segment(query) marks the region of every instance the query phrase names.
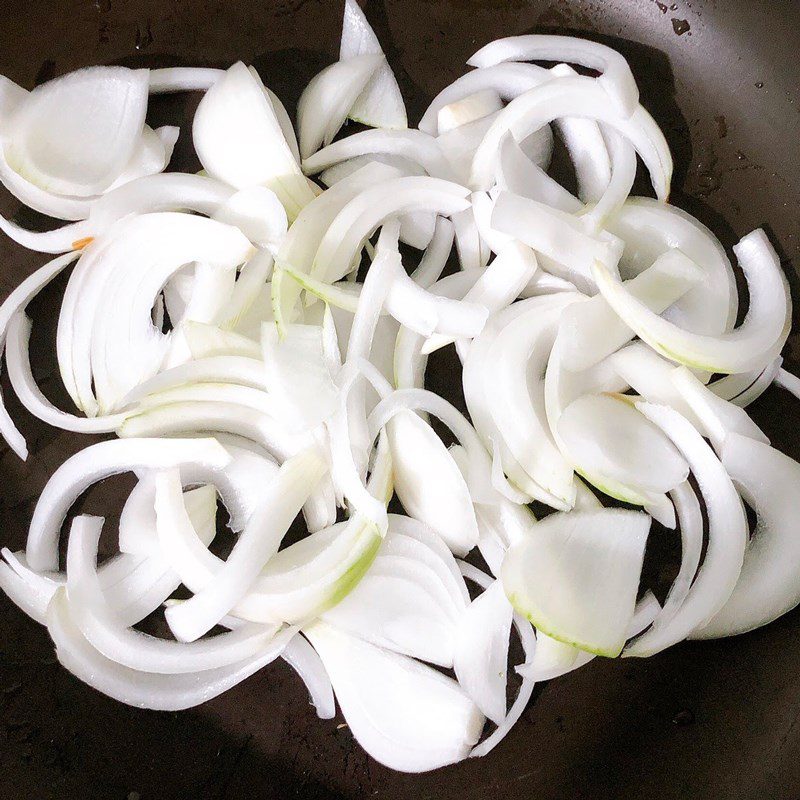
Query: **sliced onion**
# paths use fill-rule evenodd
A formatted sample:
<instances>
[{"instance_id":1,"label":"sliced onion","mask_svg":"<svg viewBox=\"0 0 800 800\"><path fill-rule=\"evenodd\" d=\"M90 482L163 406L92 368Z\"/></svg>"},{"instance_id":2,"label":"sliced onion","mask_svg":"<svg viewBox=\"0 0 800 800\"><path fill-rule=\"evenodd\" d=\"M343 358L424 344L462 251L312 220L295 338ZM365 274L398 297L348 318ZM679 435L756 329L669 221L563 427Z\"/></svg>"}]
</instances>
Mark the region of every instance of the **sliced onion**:
<instances>
[{"instance_id":1,"label":"sliced onion","mask_svg":"<svg viewBox=\"0 0 800 800\"><path fill-rule=\"evenodd\" d=\"M281 540L292 521L324 472L325 464L314 451L309 451L286 461L275 478L265 489L260 507L251 517L222 569L216 574L214 584L200 591L185 603L168 609L165 615L172 631L180 641L194 641L216 625L243 596L266 562L277 550Z\"/></svg>"},{"instance_id":2,"label":"sliced onion","mask_svg":"<svg viewBox=\"0 0 800 800\"><path fill-rule=\"evenodd\" d=\"M668 146L659 128L647 112L639 106L628 118L620 116L608 103L603 87L594 79L579 76L557 78L528 91L511 102L498 116L475 154L470 182L474 189L489 189L493 178L497 153L503 135L511 129L518 140L559 117L580 115L605 123L614 128L634 146L650 172L652 183L658 197L663 200L668 199L672 168L672 161Z\"/></svg>"},{"instance_id":3,"label":"sliced onion","mask_svg":"<svg viewBox=\"0 0 800 800\"><path fill-rule=\"evenodd\" d=\"M500 726L506 715L506 665L513 610L505 595L501 581L496 581L471 603L459 624L454 661L454 669L459 682L467 693L486 716Z\"/></svg>"},{"instance_id":4,"label":"sliced onion","mask_svg":"<svg viewBox=\"0 0 800 800\"><path fill-rule=\"evenodd\" d=\"M512 605L547 635L592 653L614 657L622 651L633 615L638 585L650 521L645 514L615 509L607 509L600 511L553 515L538 523L535 536L510 548L504 559L501 576L505 591Z\"/></svg>"},{"instance_id":5,"label":"sliced onion","mask_svg":"<svg viewBox=\"0 0 800 800\"><path fill-rule=\"evenodd\" d=\"M209 474L222 469L230 462L230 456L219 443L211 439L157 440L138 439L125 441L106 441L91 446L79 452L63 463L53 474L39 497L29 528L26 551L29 564L32 569L57 571L58 567L58 542L61 524L73 503L92 484L113 474L142 468L161 469L193 465Z\"/></svg>"},{"instance_id":6,"label":"sliced onion","mask_svg":"<svg viewBox=\"0 0 800 800\"><path fill-rule=\"evenodd\" d=\"M625 655L638 656L652 655L680 641L705 624L724 606L733 591L741 571L748 535L747 524L741 500L725 469L691 424L671 408L641 402L637 407L653 422L661 427L686 458L699 485L705 505L709 523L708 544L704 560L682 605L664 626L653 627L626 648Z\"/></svg>"},{"instance_id":7,"label":"sliced onion","mask_svg":"<svg viewBox=\"0 0 800 800\"><path fill-rule=\"evenodd\" d=\"M386 425L393 458L395 487L398 497L409 515L425 523L438 533L455 555L463 556L474 547L478 539L478 530L468 487L447 449L430 426L416 414L408 411L396 414Z\"/></svg>"},{"instance_id":8,"label":"sliced onion","mask_svg":"<svg viewBox=\"0 0 800 800\"><path fill-rule=\"evenodd\" d=\"M356 121L369 126L390 129L407 127L406 110L400 90L391 68L384 62L349 110L349 116ZM348 59L364 54L384 55L380 44L364 13L354 0L345 0L345 4L340 52L340 60Z\"/></svg>"},{"instance_id":9,"label":"sliced onion","mask_svg":"<svg viewBox=\"0 0 800 800\"><path fill-rule=\"evenodd\" d=\"M297 112L301 157L307 158L322 146L330 144L344 123L353 105L373 75L385 62L384 56L366 53L347 58L334 63L315 76L307 85L299 99Z\"/></svg>"},{"instance_id":10,"label":"sliced onion","mask_svg":"<svg viewBox=\"0 0 800 800\"><path fill-rule=\"evenodd\" d=\"M304 630L322 659L333 683L335 693L350 728L362 747L375 759L387 766L409 772L419 772L464 759L477 740L483 726L483 716L454 680L407 657L381 649L350 636L327 624L317 622ZM422 719L432 721L433 725L420 725Z\"/></svg>"},{"instance_id":11,"label":"sliced onion","mask_svg":"<svg viewBox=\"0 0 800 800\"><path fill-rule=\"evenodd\" d=\"M800 585L797 577L798 551L795 533L796 507L800 477L800 464L762 442L734 432L728 434L722 447L722 463L744 498L757 514L756 526L745 550L741 574L729 599L711 619L691 634L691 638L714 638L742 633L767 624L796 606L800 600Z\"/></svg>"},{"instance_id":12,"label":"sliced onion","mask_svg":"<svg viewBox=\"0 0 800 800\"><path fill-rule=\"evenodd\" d=\"M569 62L600 71L599 82L622 114L627 117L634 113L638 105L639 95L638 88L625 58L615 50L600 43L578 37L535 34L495 40L478 51L467 61L469 65L481 68L492 67L505 61L558 61Z\"/></svg>"},{"instance_id":13,"label":"sliced onion","mask_svg":"<svg viewBox=\"0 0 800 800\"><path fill-rule=\"evenodd\" d=\"M273 104L263 85L255 73L240 62L235 64L209 88L200 104L194 117L193 136L195 148L204 167L210 175L239 189L262 184L275 191L286 209L287 214L292 221L314 195L302 174L282 129Z\"/></svg>"},{"instance_id":14,"label":"sliced onion","mask_svg":"<svg viewBox=\"0 0 800 800\"><path fill-rule=\"evenodd\" d=\"M72 619L67 602L65 590L57 591L48 609L47 619L48 629L56 647L56 653L60 663L82 681L112 698L129 705L156 710L180 710L201 704L226 691L277 658L296 631L290 628L272 640L261 653L237 664L193 674L169 675L142 672L125 667L106 658L89 644Z\"/></svg>"},{"instance_id":15,"label":"sliced onion","mask_svg":"<svg viewBox=\"0 0 800 800\"><path fill-rule=\"evenodd\" d=\"M321 172L342 161L366 154L383 154L401 156L421 166L429 175L447 180L452 178L452 169L444 156L436 139L420 131L414 130L389 130L381 129L363 131L331 144L304 160L302 166L305 173L311 175Z\"/></svg>"},{"instance_id":16,"label":"sliced onion","mask_svg":"<svg viewBox=\"0 0 800 800\"><path fill-rule=\"evenodd\" d=\"M129 162L141 135L146 111L149 79L147 70L132 70L122 67L88 67L52 80L35 88L17 107L6 132L5 155L8 162L19 175L45 191L63 195L88 196L101 193L110 186Z\"/></svg>"},{"instance_id":17,"label":"sliced onion","mask_svg":"<svg viewBox=\"0 0 800 800\"><path fill-rule=\"evenodd\" d=\"M721 373L741 372L767 362L778 353L788 335L791 306L786 280L781 270L778 257L763 231L759 229L741 240L735 250L748 282L750 305L744 322L734 331L717 337L692 333L656 316L628 293L622 284L614 280L603 265L595 264L593 274L604 297L614 309L653 349L669 358L693 367Z\"/></svg>"}]
</instances>

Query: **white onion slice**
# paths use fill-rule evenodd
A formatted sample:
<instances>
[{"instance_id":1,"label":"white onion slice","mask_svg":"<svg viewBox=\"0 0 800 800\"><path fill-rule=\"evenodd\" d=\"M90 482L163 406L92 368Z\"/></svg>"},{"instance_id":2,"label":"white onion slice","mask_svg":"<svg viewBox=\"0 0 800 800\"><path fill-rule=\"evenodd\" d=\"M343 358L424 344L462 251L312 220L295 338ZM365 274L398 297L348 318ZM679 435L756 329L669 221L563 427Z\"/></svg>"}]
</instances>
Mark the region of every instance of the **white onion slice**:
<instances>
[{"instance_id":1,"label":"white onion slice","mask_svg":"<svg viewBox=\"0 0 800 800\"><path fill-rule=\"evenodd\" d=\"M216 625L245 594L265 563L277 550L281 540L293 520L325 471L325 464L313 450L286 460L272 482L265 487L260 506L248 521L224 566L217 574L213 584L197 593L185 603L168 609L165 615L171 630L180 641L194 641Z\"/></svg>"},{"instance_id":2,"label":"white onion slice","mask_svg":"<svg viewBox=\"0 0 800 800\"><path fill-rule=\"evenodd\" d=\"M61 524L69 509L78 497L92 484L111 475L144 468L157 469L194 465L209 474L222 469L230 462L230 456L220 444L212 439L159 440L140 439L124 441L115 440L98 443L82 450L63 463L53 474L39 497L29 528L26 550L29 565L36 570L58 570L58 542Z\"/></svg>"},{"instance_id":3,"label":"white onion slice","mask_svg":"<svg viewBox=\"0 0 800 800\"><path fill-rule=\"evenodd\" d=\"M561 354L566 369L576 371L587 369L613 353L633 338L635 334L617 315L601 294L576 307L565 309L560 328ZM626 290L648 307L656 314L660 314L680 298L703 278L701 271L678 251L671 250L659 257L652 266L625 283Z\"/></svg>"},{"instance_id":4,"label":"white onion slice","mask_svg":"<svg viewBox=\"0 0 800 800\"><path fill-rule=\"evenodd\" d=\"M629 118L621 117L609 104L603 87L594 79L579 76L556 78L532 89L512 101L498 116L475 154L470 182L474 189L489 189L493 180L497 153L503 135L511 129L518 140L560 117L580 115L609 125L614 128L634 146L648 168L656 195L663 200L668 199L672 170L672 160L668 146L660 130L649 114L639 106Z\"/></svg>"},{"instance_id":5,"label":"white onion slice","mask_svg":"<svg viewBox=\"0 0 800 800\"><path fill-rule=\"evenodd\" d=\"M195 114L193 128L193 137L195 148L204 167L211 176L240 189L262 184L275 191L283 203L290 220L294 219L300 211L314 196L300 169L284 134L269 95L255 73L240 62L235 64L208 89Z\"/></svg>"},{"instance_id":6,"label":"white onion slice","mask_svg":"<svg viewBox=\"0 0 800 800\"><path fill-rule=\"evenodd\" d=\"M763 230L759 229L743 238L734 249L748 283L750 303L745 321L733 332L713 336L693 333L657 316L631 295L620 282L615 280L603 265L595 264L592 271L602 294L611 306L630 327L657 352L680 363L708 371L726 373L741 372L766 363L778 353L786 339L790 326L791 304L788 287L778 257Z\"/></svg>"},{"instance_id":7,"label":"white onion slice","mask_svg":"<svg viewBox=\"0 0 800 800\"><path fill-rule=\"evenodd\" d=\"M800 552L795 531L796 509L800 479L800 464L764 443L736 433L729 433L722 447L722 463L744 498L756 512L757 523L745 551L741 574L730 597L720 611L704 625L692 632L691 638L714 638L742 633L767 624L796 606L800 600L800 584L797 577Z\"/></svg>"},{"instance_id":8,"label":"white onion slice","mask_svg":"<svg viewBox=\"0 0 800 800\"><path fill-rule=\"evenodd\" d=\"M116 67L89 67L62 76L37 87L18 105L6 131L5 158L19 175L48 192L65 195L87 196L100 194L111 185L130 161L142 132L147 105L148 71Z\"/></svg>"},{"instance_id":9,"label":"white onion slice","mask_svg":"<svg viewBox=\"0 0 800 800\"><path fill-rule=\"evenodd\" d=\"M624 246L621 240L603 232L596 237L584 233L578 220L570 215L533 200L503 191L497 197L491 219L492 227L521 241L555 263L549 270L589 290L593 289L592 267L595 262L599 262L614 273Z\"/></svg>"},{"instance_id":10,"label":"white onion slice","mask_svg":"<svg viewBox=\"0 0 800 800\"><path fill-rule=\"evenodd\" d=\"M421 166L431 176L448 180L453 177L451 168L436 139L418 130L392 130L380 129L359 132L331 144L302 161L303 170L306 174L313 175L329 168L342 161L366 154L383 154L401 156Z\"/></svg>"},{"instance_id":11,"label":"white onion slice","mask_svg":"<svg viewBox=\"0 0 800 800\"><path fill-rule=\"evenodd\" d=\"M485 89L448 104L439 109L437 116L437 123L438 133L442 134L466 124L490 115L502 109L503 103L499 93L493 89Z\"/></svg>"},{"instance_id":12,"label":"white onion slice","mask_svg":"<svg viewBox=\"0 0 800 800\"><path fill-rule=\"evenodd\" d=\"M730 596L740 575L748 536L747 522L741 500L725 469L694 427L678 413L668 407L639 402L638 407L650 420L661 427L686 458L699 485L705 505L709 523L708 544L704 560L684 601L669 621L662 626L652 628L628 646L623 654L634 656L652 655L682 640L713 617L724 605Z\"/></svg>"},{"instance_id":13,"label":"white onion slice","mask_svg":"<svg viewBox=\"0 0 800 800\"><path fill-rule=\"evenodd\" d=\"M151 94L158 94L193 91L206 91L224 75L224 70L211 68L191 67L173 67L167 68L151 69L149 75L149 90Z\"/></svg>"},{"instance_id":14,"label":"white onion slice","mask_svg":"<svg viewBox=\"0 0 800 800\"><path fill-rule=\"evenodd\" d=\"M497 92L503 101L510 101L532 88L553 78L552 73L548 70L533 64L513 63L503 63L495 66L469 72L459 77L440 92L431 103L419 123L419 130L433 136L438 135L438 114L442 108L479 92L490 90Z\"/></svg>"},{"instance_id":15,"label":"white onion slice","mask_svg":"<svg viewBox=\"0 0 800 800\"><path fill-rule=\"evenodd\" d=\"M448 602L450 598L435 571L417 559L385 552L385 547L393 536L389 532L381 549L367 572L355 588L335 606L320 615L323 621L376 646L447 668L452 667L456 621Z\"/></svg>"},{"instance_id":16,"label":"white onion slice","mask_svg":"<svg viewBox=\"0 0 800 800\"><path fill-rule=\"evenodd\" d=\"M535 536L510 548L504 559L501 576L506 593L514 607L547 635L592 653L614 657L622 651L633 615L650 520L645 514L615 509L552 515L536 525Z\"/></svg>"},{"instance_id":17,"label":"white onion slice","mask_svg":"<svg viewBox=\"0 0 800 800\"><path fill-rule=\"evenodd\" d=\"M497 168L497 183L500 188L517 195L531 199L567 213L576 213L584 207L580 200L574 196L548 175L546 171L529 159L509 131L501 140Z\"/></svg>"},{"instance_id":18,"label":"white onion slice","mask_svg":"<svg viewBox=\"0 0 800 800\"><path fill-rule=\"evenodd\" d=\"M234 686L277 658L297 630L289 628L273 639L261 653L237 664L193 674L171 675L145 673L125 667L106 658L89 644L71 617L64 589L57 591L48 609L47 618L48 629L56 647L56 653L60 663L82 681L112 698L132 706L156 710L174 711L196 706L213 698Z\"/></svg>"},{"instance_id":19,"label":"white onion slice","mask_svg":"<svg viewBox=\"0 0 800 800\"><path fill-rule=\"evenodd\" d=\"M388 218L415 210L426 210L445 216L450 216L468 207L467 190L453 183L436 178L422 177L404 177L386 181L380 185L366 190L349 202L336 216L321 241L314 260L314 272L330 281L336 280L350 272L355 257L367 237Z\"/></svg>"},{"instance_id":20,"label":"white onion slice","mask_svg":"<svg viewBox=\"0 0 800 800\"><path fill-rule=\"evenodd\" d=\"M466 555L477 543L478 531L469 490L458 468L447 449L431 427L412 411L402 411L393 416L386 428L392 453L395 487L398 497L409 515L427 524L441 536L452 552L460 556Z\"/></svg>"},{"instance_id":21,"label":"white onion slice","mask_svg":"<svg viewBox=\"0 0 800 800\"><path fill-rule=\"evenodd\" d=\"M569 62L600 71L598 80L613 101L620 113L627 117L633 114L638 106L639 96L638 88L627 61L619 52L603 44L582 38L566 36L530 34L495 40L477 51L467 62L471 66L482 68L492 67L505 61L554 61Z\"/></svg>"},{"instance_id":22,"label":"white onion slice","mask_svg":"<svg viewBox=\"0 0 800 800\"><path fill-rule=\"evenodd\" d=\"M297 115L301 158L307 158L322 146L330 144L344 123L354 103L373 75L385 62L384 56L366 53L341 60L327 67L315 76L306 86L298 102Z\"/></svg>"},{"instance_id":23,"label":"white onion slice","mask_svg":"<svg viewBox=\"0 0 800 800\"><path fill-rule=\"evenodd\" d=\"M563 410L557 422L559 442L579 473L604 493L635 505L648 505L654 501L650 495L659 495L671 491L688 477L689 465L658 427L650 422L626 401L607 395L588 394L575 400Z\"/></svg>"},{"instance_id":24,"label":"white onion slice","mask_svg":"<svg viewBox=\"0 0 800 800\"><path fill-rule=\"evenodd\" d=\"M671 372L671 380L701 422L701 433L710 440L716 452L721 454L727 436L732 432L769 445L769 440L744 409L719 397L702 383L687 367L679 367Z\"/></svg>"},{"instance_id":25,"label":"white onion slice","mask_svg":"<svg viewBox=\"0 0 800 800\"><path fill-rule=\"evenodd\" d=\"M313 647L301 636L294 636L288 642L281 654L281 658L287 662L298 674L305 684L313 704L320 719L332 719L335 715L335 702L332 685L322 662Z\"/></svg>"},{"instance_id":26,"label":"white onion slice","mask_svg":"<svg viewBox=\"0 0 800 800\"><path fill-rule=\"evenodd\" d=\"M400 90L395 77L389 65L384 62L350 109L348 114L353 120L369 126L390 129L407 127L406 110ZM345 0L345 4L340 49L340 60L352 58L362 54L371 54L384 55L380 44L363 11L354 0Z\"/></svg>"},{"instance_id":27,"label":"white onion slice","mask_svg":"<svg viewBox=\"0 0 800 800\"><path fill-rule=\"evenodd\" d=\"M329 625L318 622L304 630L322 659L330 676L338 702L354 736L370 755L384 765L408 772L419 772L459 761L466 757L480 735L483 724L483 716L454 680L407 657L384 650L350 636ZM422 726L422 719L431 723Z\"/></svg>"},{"instance_id":28,"label":"white onion slice","mask_svg":"<svg viewBox=\"0 0 800 800\"><path fill-rule=\"evenodd\" d=\"M116 615L108 610L96 569L97 546L103 522L102 518L80 516L74 520L70 531L67 561L67 595L70 606L70 615L90 644L112 661L143 672L165 674L185 674L227 666L251 657L262 651L278 632L278 627L253 625L199 642L189 644L159 639L126 627Z\"/></svg>"},{"instance_id":29,"label":"white onion slice","mask_svg":"<svg viewBox=\"0 0 800 800\"><path fill-rule=\"evenodd\" d=\"M0 348L4 348L9 324L14 317L25 309L34 296L77 258L77 253L69 253L54 259L25 279L6 299L0 307ZM26 460L28 452L25 440L11 419L0 396L0 433L12 449L22 460Z\"/></svg>"},{"instance_id":30,"label":"white onion slice","mask_svg":"<svg viewBox=\"0 0 800 800\"><path fill-rule=\"evenodd\" d=\"M513 610L505 595L501 581L496 581L471 603L459 624L457 635L454 660L454 669L459 682L483 713L497 725L501 725L506 715L506 676L508 649Z\"/></svg>"},{"instance_id":31,"label":"white onion slice","mask_svg":"<svg viewBox=\"0 0 800 800\"><path fill-rule=\"evenodd\" d=\"M464 296L463 301L476 303L488 309L490 314L498 311L510 304L530 281L539 267L534 252L529 248L517 241L512 241L505 245L498 255ZM438 335L429 338L421 350L422 354L426 355L452 342L453 338Z\"/></svg>"}]
</instances>

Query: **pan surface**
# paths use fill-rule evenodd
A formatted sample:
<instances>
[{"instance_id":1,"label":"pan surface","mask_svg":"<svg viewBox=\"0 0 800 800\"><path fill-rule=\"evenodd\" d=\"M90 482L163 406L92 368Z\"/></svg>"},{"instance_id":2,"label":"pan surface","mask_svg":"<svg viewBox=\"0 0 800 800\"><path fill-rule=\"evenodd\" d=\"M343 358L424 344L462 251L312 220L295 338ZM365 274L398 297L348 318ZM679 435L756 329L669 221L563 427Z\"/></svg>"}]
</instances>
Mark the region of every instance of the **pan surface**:
<instances>
[{"instance_id":1,"label":"pan surface","mask_svg":"<svg viewBox=\"0 0 800 800\"><path fill-rule=\"evenodd\" d=\"M206 706L179 714L143 712L113 702L79 683L56 663L48 635L0 598L0 797L9 800L151 800L246 798L388 798L577 800L583 798L745 800L797 800L800 793L800 611L762 630L727 641L683 644L649 660L596 661L578 672L539 687L517 727L490 756L419 777L392 773L365 756L340 720L318 721L300 684L284 665L276 664ZM800 4L794 0L506 0L370 0L366 10L397 74L414 122L435 93L462 72L467 56L495 37L534 31L582 34L615 45L627 56L640 83L643 102L666 132L677 166L672 200L710 225L727 247L756 226L767 225L793 282L800 246ZM309 78L338 55L341 7L336 0L7 0L0 15L0 72L27 87L86 64L226 66L238 59L255 64L267 84L292 105ZM37 495L54 468L88 441L38 425L9 402L31 444L32 458L23 465L5 447L0 452L0 526L4 546L21 547ZM800 432L794 421L797 405L773 388L752 409L758 423L793 457L800 458ZM188 125L197 97L155 100L151 116L159 124L177 121L183 128L174 166L192 167ZM0 295L4 296L45 259L0 238ZM53 365L42 361L37 376L53 399L65 401ZM53 320L58 308L58 286L32 308L36 320ZM27 225L37 222L4 192L0 211ZM84 507L118 496L119 484L111 482L92 494ZM792 338L785 349L788 369L800 370L800 340ZM52 323L34 344L34 363L51 347ZM456 376L440 371L437 382L455 381Z\"/></svg>"}]
</instances>

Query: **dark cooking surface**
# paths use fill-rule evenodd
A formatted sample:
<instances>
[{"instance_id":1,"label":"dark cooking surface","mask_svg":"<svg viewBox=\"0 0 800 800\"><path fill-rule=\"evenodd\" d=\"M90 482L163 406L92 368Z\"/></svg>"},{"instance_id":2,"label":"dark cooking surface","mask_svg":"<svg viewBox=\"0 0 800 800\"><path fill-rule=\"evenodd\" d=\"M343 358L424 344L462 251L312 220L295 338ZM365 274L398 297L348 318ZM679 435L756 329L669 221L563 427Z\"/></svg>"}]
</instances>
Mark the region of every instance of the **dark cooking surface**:
<instances>
[{"instance_id":1,"label":"dark cooking surface","mask_svg":"<svg viewBox=\"0 0 800 800\"><path fill-rule=\"evenodd\" d=\"M297 678L280 662L208 705L180 714L142 712L118 704L81 685L56 664L47 634L0 598L0 797L4 800L294 798L534 798L538 800L597 798L798 800L800 790L800 612L758 632L728 641L681 645L651 660L596 661L576 674L542 686L513 732L491 756L422 776L396 775L372 761L355 744L341 720L318 721ZM665 129L677 162L673 199L712 227L725 244L766 222L783 257L800 264L800 116L800 4L794 0L684 0L671 5L651 0L596 0L589 2L371 0L366 9L397 73L414 122L434 93L462 72L464 60L484 41L531 30L583 33L616 44L631 61L646 105ZM265 82L293 104L306 80L338 54L341 6L337 0L5 0L0 17L0 72L27 87L85 64L120 62L133 65L202 64L226 66L238 57L257 66ZM84 441L23 419L33 454L24 466L4 447L0 452L0 538L5 546L21 547L33 504L48 474ZM794 457L800 456L797 407L775 388L752 409L758 421ZM0 294L4 295L45 258L0 239ZM182 117L181 165L188 165L186 116L196 99L153 103L153 117L159 124ZM34 309L37 320L54 315L58 296L54 290ZM45 392L60 397L51 366L40 366ZM789 368L799 371L798 339L787 346ZM16 215L19 206L2 191L0 212Z\"/></svg>"}]
</instances>

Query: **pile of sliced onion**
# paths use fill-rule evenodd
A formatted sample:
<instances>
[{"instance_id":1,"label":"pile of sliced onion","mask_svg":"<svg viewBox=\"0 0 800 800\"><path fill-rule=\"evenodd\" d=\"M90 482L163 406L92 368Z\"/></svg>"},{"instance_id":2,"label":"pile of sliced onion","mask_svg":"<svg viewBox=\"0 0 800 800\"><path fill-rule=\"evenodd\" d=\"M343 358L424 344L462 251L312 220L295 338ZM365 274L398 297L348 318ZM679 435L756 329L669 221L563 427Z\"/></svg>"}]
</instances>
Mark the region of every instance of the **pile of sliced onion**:
<instances>
[{"instance_id":1,"label":"pile of sliced onion","mask_svg":"<svg viewBox=\"0 0 800 800\"><path fill-rule=\"evenodd\" d=\"M363 10L346 0L339 59L311 80L297 104L296 124L256 70L240 62L227 69L88 67L27 91L2 78L0 85L0 180L20 202L65 224L39 233L0 217L0 229L26 248L56 256L20 283L0 307L0 337L11 387L26 410L52 426L84 434L117 434L77 452L54 472L35 506L24 550L2 550L0 587L28 615L49 629L60 662L82 681L126 704L169 711L204 703L280 657L296 670L321 718L332 718L337 701L353 735L370 755L394 769L417 773L488 753L512 729L535 685L603 657L651 655L684 639L734 635L765 624L800 603L800 548L793 530L800 494L800 465L774 449L745 409L774 382L800 397L800 380L782 369L780 353L789 333L792 305L777 253L761 229L744 237L733 252L747 282L749 305L740 325L734 269L724 248L703 224L667 203L673 164L665 138L643 106L626 59L603 44L564 36L521 35L487 44L468 61L474 68L440 93L413 130L397 82ZM56 348L60 377L74 407L60 410L38 388L29 356L29 302L64 270L70 272L59 311ZM190 132L203 174L165 173L179 129L145 124L149 93L203 91ZM92 484L128 471L138 479L119 516L115 554L99 558L102 518L75 516L62 549L61 530L72 507ZM678 576L660 603L640 578L652 519L678 531L683 552ZM460 362L467 417L425 381L429 354L452 346ZM577 197L548 173L553 147L564 145L576 170ZM0 400L0 435L23 460L27 444ZM235 541L226 559L214 550L219 500ZM511 636L522 644L515 699L507 703ZM657 199L630 196L639 155ZM138 624L162 615L172 636L149 636ZM405 514L387 513L395 493ZM348 118L367 128L347 135ZM758 518L750 532L744 503Z\"/></svg>"}]
</instances>

